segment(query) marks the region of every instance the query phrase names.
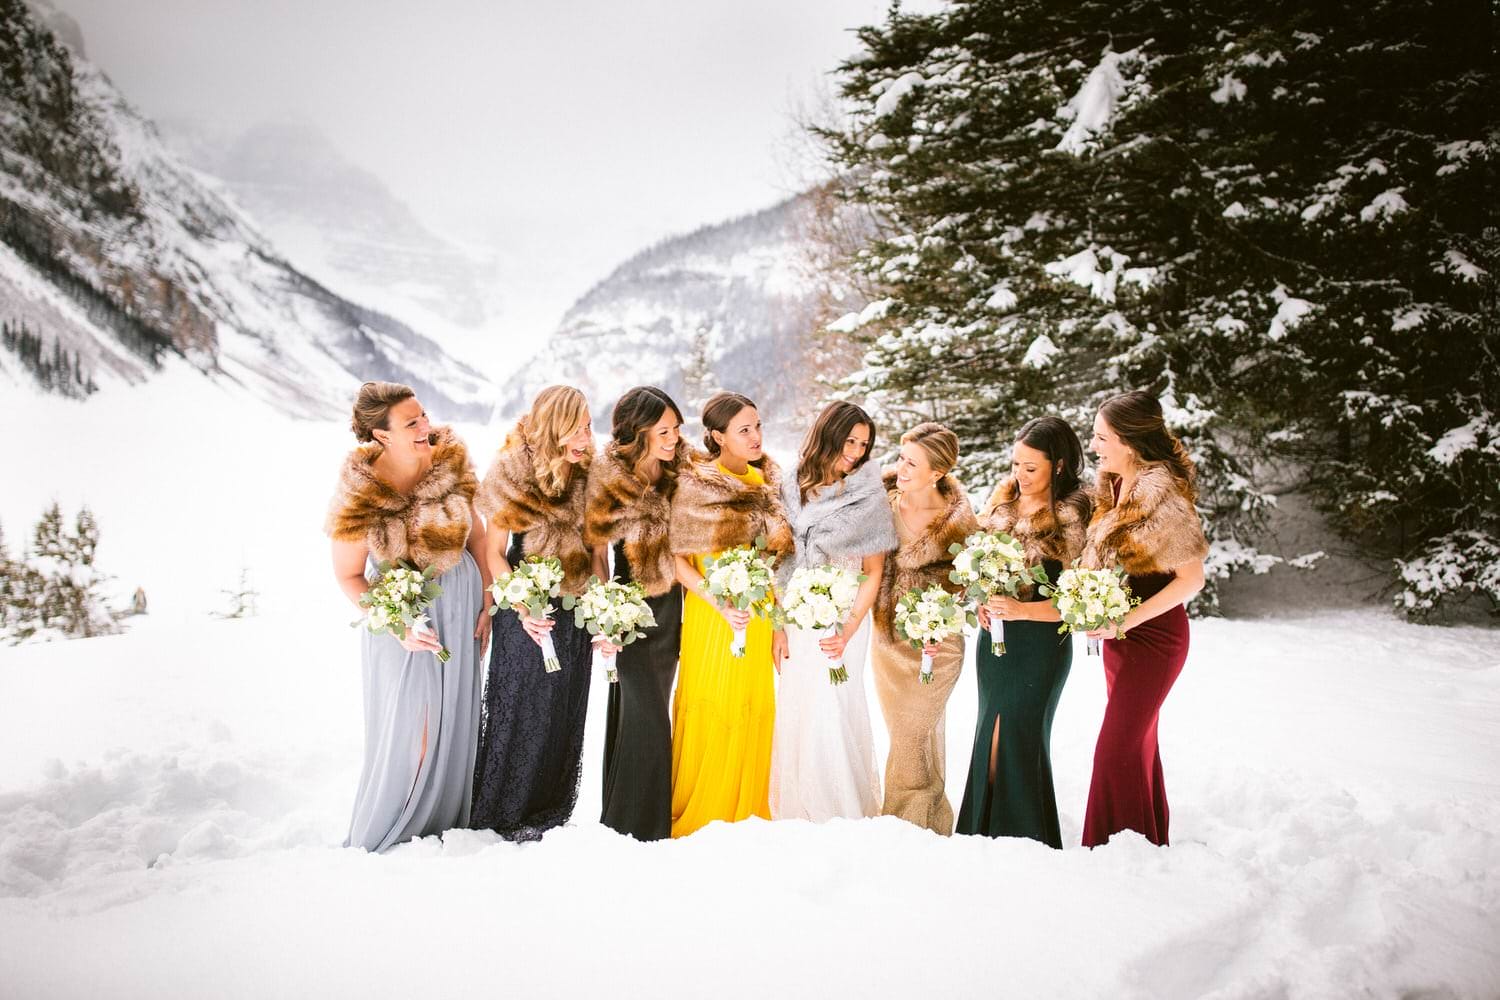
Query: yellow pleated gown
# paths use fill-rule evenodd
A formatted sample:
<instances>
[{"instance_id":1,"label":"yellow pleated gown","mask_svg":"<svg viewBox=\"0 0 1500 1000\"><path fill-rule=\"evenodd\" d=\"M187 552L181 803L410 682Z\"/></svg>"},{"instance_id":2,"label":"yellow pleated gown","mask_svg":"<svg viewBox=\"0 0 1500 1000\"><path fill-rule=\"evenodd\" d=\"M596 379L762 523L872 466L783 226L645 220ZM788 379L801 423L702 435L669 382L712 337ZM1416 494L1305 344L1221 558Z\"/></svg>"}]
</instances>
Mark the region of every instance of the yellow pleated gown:
<instances>
[{"instance_id":1,"label":"yellow pleated gown","mask_svg":"<svg viewBox=\"0 0 1500 1000\"><path fill-rule=\"evenodd\" d=\"M737 821L753 815L769 819L769 780L775 707L770 623L762 617L753 617L748 627L745 657L736 659L729 653L733 632L715 607L696 593L688 593L685 601L678 680L673 709L672 837L686 836L714 820ZM752 466L735 479L757 486L765 482L759 470ZM694 566L703 573L705 553L692 557ZM719 465L725 475L736 475Z\"/></svg>"}]
</instances>

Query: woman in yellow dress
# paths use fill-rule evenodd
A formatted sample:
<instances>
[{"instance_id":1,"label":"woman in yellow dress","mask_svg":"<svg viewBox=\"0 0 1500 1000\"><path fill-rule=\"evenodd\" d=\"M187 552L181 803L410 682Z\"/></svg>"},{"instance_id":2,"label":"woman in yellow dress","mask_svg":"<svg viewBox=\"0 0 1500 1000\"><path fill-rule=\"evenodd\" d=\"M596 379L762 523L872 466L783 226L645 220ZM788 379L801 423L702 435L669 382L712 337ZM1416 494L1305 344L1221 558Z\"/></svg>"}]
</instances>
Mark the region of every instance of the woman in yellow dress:
<instances>
[{"instance_id":1,"label":"woman in yellow dress","mask_svg":"<svg viewBox=\"0 0 1500 1000\"><path fill-rule=\"evenodd\" d=\"M672 505L670 537L678 579L686 590L678 681L673 711L672 837L684 836L715 820L737 821L753 815L769 819L768 793L774 713L772 630L767 619L709 603L701 588L706 558L764 536L768 552L779 559L791 556L792 535L780 497L780 469L763 451L760 419L755 403L740 394L721 392L707 400L702 417L708 455L699 455L681 472ZM747 628L745 656L732 657L730 648L735 628Z\"/></svg>"}]
</instances>

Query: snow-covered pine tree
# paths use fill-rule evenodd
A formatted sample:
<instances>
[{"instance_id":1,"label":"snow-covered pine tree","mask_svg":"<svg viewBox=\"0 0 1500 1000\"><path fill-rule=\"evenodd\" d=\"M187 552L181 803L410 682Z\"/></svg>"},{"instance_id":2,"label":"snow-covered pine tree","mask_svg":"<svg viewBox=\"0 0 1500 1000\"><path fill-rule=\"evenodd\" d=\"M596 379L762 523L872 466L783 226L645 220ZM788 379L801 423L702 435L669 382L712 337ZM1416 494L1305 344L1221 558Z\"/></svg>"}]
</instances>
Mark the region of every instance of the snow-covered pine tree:
<instances>
[{"instance_id":1,"label":"snow-covered pine tree","mask_svg":"<svg viewBox=\"0 0 1500 1000\"><path fill-rule=\"evenodd\" d=\"M1396 311L1425 301L1472 351L1484 339L1450 290L1490 269L1482 250L1454 233L1480 233L1486 204L1473 189L1492 160L1494 132L1482 133L1472 104L1490 86L1472 40L1485 34L1432 3L1308 7L1287 3L1045 3L961 0L940 13L916 17L893 8L884 24L859 33L866 51L840 67L849 126L821 131L848 198L871 209L881 230L851 261L872 304L832 325L866 337L866 369L854 379L886 417L900 423L931 415L950 423L965 442L968 470L993 480L1013 430L1029 416L1055 411L1086 432L1096 402L1123 387L1155 390L1199 462L1215 575L1267 561L1245 543L1266 502L1245 473L1248 460L1294 444L1326 497L1338 497L1355 478L1380 479L1370 461L1402 476L1450 429L1474 425L1479 449L1492 440L1482 376L1453 370L1426 336L1408 339L1402 371L1425 369L1423 407L1442 399L1442 416L1392 418L1403 397L1384 391L1381 418L1436 427L1404 448L1405 464L1368 447L1370 418L1360 419L1386 332L1413 328ZM1425 102L1446 104L1419 141L1409 140L1407 191L1427 182L1441 189L1427 215L1391 187L1351 189L1350 169L1366 169L1357 152L1384 134L1381 163L1400 162L1397 140ZM1403 273L1433 290L1416 298L1390 276ZM1337 204L1341 233L1315 222ZM1457 509L1451 495L1430 519L1445 523ZM1455 43L1441 60L1429 57L1445 38ZM1466 472L1476 460L1473 447L1460 450Z\"/></svg>"},{"instance_id":2,"label":"snow-covered pine tree","mask_svg":"<svg viewBox=\"0 0 1500 1000\"><path fill-rule=\"evenodd\" d=\"M88 637L111 633L119 630L100 590L108 578L97 571L94 562L98 539L97 522L87 506L80 509L72 533L65 526L58 504L54 502L45 510L34 531L32 545L26 560L28 573L23 585L25 590L21 627L23 638L42 630L53 630L67 637Z\"/></svg>"}]
</instances>

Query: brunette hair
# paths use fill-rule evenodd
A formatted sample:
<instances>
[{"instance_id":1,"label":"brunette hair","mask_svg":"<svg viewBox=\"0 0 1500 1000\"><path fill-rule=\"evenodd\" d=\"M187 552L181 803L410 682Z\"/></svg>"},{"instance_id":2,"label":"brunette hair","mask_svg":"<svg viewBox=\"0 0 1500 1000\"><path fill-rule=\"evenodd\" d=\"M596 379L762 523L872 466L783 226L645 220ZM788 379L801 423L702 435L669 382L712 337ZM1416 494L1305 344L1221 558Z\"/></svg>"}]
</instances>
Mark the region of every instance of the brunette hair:
<instances>
[{"instance_id":1,"label":"brunette hair","mask_svg":"<svg viewBox=\"0 0 1500 1000\"><path fill-rule=\"evenodd\" d=\"M415 396L414 390L407 385L381 381L367 381L361 385L352 409L351 428L358 441L367 443L374 441L373 429L389 430L389 411L396 405Z\"/></svg>"},{"instance_id":2,"label":"brunette hair","mask_svg":"<svg viewBox=\"0 0 1500 1000\"><path fill-rule=\"evenodd\" d=\"M805 436L798 461L798 484L801 500L805 504L811 491L829 482L836 463L842 456L844 445L854 428L863 424L869 428L870 440L864 454L850 471L856 470L867 462L874 448L875 424L867 412L855 404L843 400L827 404Z\"/></svg>"},{"instance_id":3,"label":"brunette hair","mask_svg":"<svg viewBox=\"0 0 1500 1000\"><path fill-rule=\"evenodd\" d=\"M704 430L704 445L709 455L717 460L721 450L720 444L714 440L713 432L724 433L727 429L729 422L746 407L759 410L755 403L747 397L738 393L721 391L709 398L704 405L701 420ZM763 460L750 464L759 465Z\"/></svg>"},{"instance_id":4,"label":"brunette hair","mask_svg":"<svg viewBox=\"0 0 1500 1000\"><path fill-rule=\"evenodd\" d=\"M1083 461L1083 449L1079 437L1067 422L1055 416L1043 416L1028 421L1016 435L1015 441L1042 452L1048 459L1051 477L1051 496L1054 503L1080 489Z\"/></svg>"},{"instance_id":5,"label":"brunette hair","mask_svg":"<svg viewBox=\"0 0 1500 1000\"><path fill-rule=\"evenodd\" d=\"M1167 427L1160 401L1149 393L1137 390L1116 395L1106 400L1099 408L1099 413L1111 430L1145 462L1161 463L1183 484L1191 501L1196 501L1196 469L1184 445Z\"/></svg>"},{"instance_id":6,"label":"brunette hair","mask_svg":"<svg viewBox=\"0 0 1500 1000\"><path fill-rule=\"evenodd\" d=\"M955 433L941 424L933 421L926 421L908 430L900 439L902 444L912 443L921 447L933 469L944 474L951 472L957 463L959 452L959 441Z\"/></svg>"},{"instance_id":7,"label":"brunette hair","mask_svg":"<svg viewBox=\"0 0 1500 1000\"><path fill-rule=\"evenodd\" d=\"M650 431L668 410L674 414L680 427L684 421L680 408L664 390L654 386L638 386L629 390L617 401L612 414L612 434L619 460L641 481L648 484L656 482L662 494L671 493L685 449L680 442L674 458L665 463L651 455Z\"/></svg>"},{"instance_id":8,"label":"brunette hair","mask_svg":"<svg viewBox=\"0 0 1500 1000\"><path fill-rule=\"evenodd\" d=\"M522 416L502 446L502 451L523 443L533 452L533 465L538 484L549 496L558 496L564 491L573 472L573 463L567 462L563 443L588 417L588 405L583 393L573 386L553 385L542 390L535 399L529 411Z\"/></svg>"}]
</instances>

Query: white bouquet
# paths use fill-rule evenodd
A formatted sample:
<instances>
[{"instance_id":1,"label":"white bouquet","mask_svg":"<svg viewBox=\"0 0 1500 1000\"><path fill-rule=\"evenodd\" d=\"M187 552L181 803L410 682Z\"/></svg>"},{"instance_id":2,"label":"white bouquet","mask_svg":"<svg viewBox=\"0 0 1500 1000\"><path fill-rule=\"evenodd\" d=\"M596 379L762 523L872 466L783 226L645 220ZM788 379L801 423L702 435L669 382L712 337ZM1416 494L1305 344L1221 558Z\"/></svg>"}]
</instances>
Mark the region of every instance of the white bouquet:
<instances>
[{"instance_id":1,"label":"white bouquet","mask_svg":"<svg viewBox=\"0 0 1500 1000\"><path fill-rule=\"evenodd\" d=\"M1041 565L1027 567L1022 544L1006 533L981 531L968 536L962 544L954 543L949 550L954 556L953 568L949 575L950 581L964 588L965 595L977 603L982 603L999 594L1016 598L1025 584L1032 583L1044 585L1049 582ZM1004 620L991 615L989 630L995 655L1004 654Z\"/></svg>"},{"instance_id":2,"label":"white bouquet","mask_svg":"<svg viewBox=\"0 0 1500 1000\"><path fill-rule=\"evenodd\" d=\"M536 619L550 618L553 608L550 601L559 595L564 576L560 560L555 557L527 556L511 572L498 576L489 588L496 602L489 610L493 616L500 606L513 607L524 607L529 617ZM541 641L544 669L549 673L562 669L550 634L545 634Z\"/></svg>"},{"instance_id":3,"label":"white bouquet","mask_svg":"<svg viewBox=\"0 0 1500 1000\"><path fill-rule=\"evenodd\" d=\"M977 624L977 618L960 604L956 596L935 583L925 589L911 589L899 599L895 607L894 618L897 632L917 649L921 649L929 643L941 642L961 632L965 624ZM924 652L918 679L922 683L930 683L933 677L931 657Z\"/></svg>"},{"instance_id":4,"label":"white bouquet","mask_svg":"<svg viewBox=\"0 0 1500 1000\"><path fill-rule=\"evenodd\" d=\"M641 586L636 583L624 583L616 580L602 581L596 576L591 578L583 594L577 597L567 596L562 598L563 608L573 610L575 624L593 635L601 637L613 645L623 647L644 636L643 628L656 626L656 621ZM617 682L618 676L614 659L609 659L605 665L610 683Z\"/></svg>"},{"instance_id":5,"label":"white bouquet","mask_svg":"<svg viewBox=\"0 0 1500 1000\"><path fill-rule=\"evenodd\" d=\"M754 613L767 618L774 598L772 569L775 557L764 554L766 539L761 536L756 538L753 545L740 546L724 551L716 557L706 557L702 588L712 600L720 605ZM744 657L746 634L745 629L735 629L730 651L733 657Z\"/></svg>"},{"instance_id":6,"label":"white bouquet","mask_svg":"<svg viewBox=\"0 0 1500 1000\"><path fill-rule=\"evenodd\" d=\"M822 565L815 567L802 567L794 571L776 613L777 625L790 624L802 630L817 633L819 639L833 635L840 629L853 607L860 585L867 577L833 565ZM841 661L829 668L830 683L839 684L848 681L848 672Z\"/></svg>"},{"instance_id":7,"label":"white bouquet","mask_svg":"<svg viewBox=\"0 0 1500 1000\"><path fill-rule=\"evenodd\" d=\"M1124 636L1118 627L1132 607L1141 602L1130 593L1122 568L1102 569L1084 569L1075 567L1062 571L1056 586L1049 588L1049 597L1063 619L1058 633L1075 633L1110 627L1115 629L1117 639ZM1099 655L1099 639L1089 639L1086 647L1089 655Z\"/></svg>"},{"instance_id":8,"label":"white bouquet","mask_svg":"<svg viewBox=\"0 0 1500 1000\"><path fill-rule=\"evenodd\" d=\"M365 617L351 624L355 627L362 625L372 634L389 633L403 640L408 630L432 632L425 610L444 590L434 581L438 571L432 566L420 572L405 563L380 562L377 566L378 575L358 603L367 610ZM452 654L445 648L440 648L436 655L440 663L448 662Z\"/></svg>"}]
</instances>

